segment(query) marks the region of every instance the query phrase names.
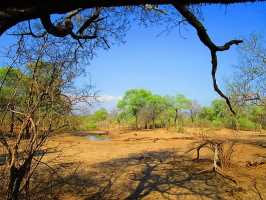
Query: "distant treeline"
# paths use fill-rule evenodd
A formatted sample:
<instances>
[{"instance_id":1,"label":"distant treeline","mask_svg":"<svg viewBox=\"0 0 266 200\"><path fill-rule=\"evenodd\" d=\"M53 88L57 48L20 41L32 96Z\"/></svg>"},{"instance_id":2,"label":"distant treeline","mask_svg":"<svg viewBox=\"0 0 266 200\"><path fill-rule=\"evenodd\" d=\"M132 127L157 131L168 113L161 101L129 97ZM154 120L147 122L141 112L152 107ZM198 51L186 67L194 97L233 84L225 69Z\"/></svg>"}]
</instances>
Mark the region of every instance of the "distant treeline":
<instances>
[{"instance_id":1,"label":"distant treeline","mask_svg":"<svg viewBox=\"0 0 266 200\"><path fill-rule=\"evenodd\" d=\"M233 115L223 99L219 99L213 100L210 106L202 106L196 101L188 98L181 94L178 94L174 96L162 96L154 94L151 91L143 89L130 89L125 93L123 97L118 103L116 109L110 112L103 108L97 110L94 114L83 116L73 117L74 125L77 129L93 129L106 128L113 126L125 127L137 129L171 128L175 128L181 132L184 126L231 128L233 129L250 130L260 130L266 128L266 113L265 106L251 103L240 105L234 104L234 108L237 112L237 115Z\"/></svg>"}]
</instances>

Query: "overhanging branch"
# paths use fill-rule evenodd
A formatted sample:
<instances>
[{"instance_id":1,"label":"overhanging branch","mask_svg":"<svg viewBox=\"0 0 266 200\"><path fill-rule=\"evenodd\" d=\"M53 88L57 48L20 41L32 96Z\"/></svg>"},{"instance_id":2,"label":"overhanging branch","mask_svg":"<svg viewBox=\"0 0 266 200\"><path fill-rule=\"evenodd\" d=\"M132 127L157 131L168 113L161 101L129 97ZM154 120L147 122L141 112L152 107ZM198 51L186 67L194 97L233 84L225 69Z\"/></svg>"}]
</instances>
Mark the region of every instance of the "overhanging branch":
<instances>
[{"instance_id":1,"label":"overhanging branch","mask_svg":"<svg viewBox=\"0 0 266 200\"><path fill-rule=\"evenodd\" d=\"M70 19L67 19L64 23L64 24L54 26L52 22L51 23L50 15L44 15L40 17L42 24L47 32L55 36L60 37L64 37L68 35L72 32L73 26L73 25Z\"/></svg>"},{"instance_id":2,"label":"overhanging branch","mask_svg":"<svg viewBox=\"0 0 266 200\"><path fill-rule=\"evenodd\" d=\"M95 12L93 14L89 19L84 22L82 26L81 26L77 32L77 33L82 34L83 34L84 30L91 25L94 21L98 19L100 14L101 9L100 8L96 8Z\"/></svg>"},{"instance_id":3,"label":"overhanging branch","mask_svg":"<svg viewBox=\"0 0 266 200\"><path fill-rule=\"evenodd\" d=\"M1 2L0 7L0 35L10 28L23 21L41 18L41 16L48 16L54 14L63 14L74 11L74 15L76 10L83 9L101 7L109 7L132 6L138 6L147 4L164 5L169 4L182 3L185 5L213 4L223 4L225 5L237 3L247 3L262 2L266 0L111 0L107 1L99 0L66 0L62 1L48 0L29 0L25 1L17 0L10 0Z\"/></svg>"},{"instance_id":4,"label":"overhanging branch","mask_svg":"<svg viewBox=\"0 0 266 200\"><path fill-rule=\"evenodd\" d=\"M188 22L191 25L196 29L197 33L198 36L201 41L209 50L211 54L212 72L211 71L212 77L214 90L223 98L224 98L230 110L234 115L236 114L234 110L228 97L222 92L217 83L216 76L217 69L218 65L217 56L217 51L224 51L229 50L232 45L238 45L244 41L240 40L232 40L226 43L222 46L217 46L211 39L207 32L205 27L204 26L191 11L190 12L186 5L180 3L176 3L172 5L176 6L175 7L179 12Z\"/></svg>"}]
</instances>

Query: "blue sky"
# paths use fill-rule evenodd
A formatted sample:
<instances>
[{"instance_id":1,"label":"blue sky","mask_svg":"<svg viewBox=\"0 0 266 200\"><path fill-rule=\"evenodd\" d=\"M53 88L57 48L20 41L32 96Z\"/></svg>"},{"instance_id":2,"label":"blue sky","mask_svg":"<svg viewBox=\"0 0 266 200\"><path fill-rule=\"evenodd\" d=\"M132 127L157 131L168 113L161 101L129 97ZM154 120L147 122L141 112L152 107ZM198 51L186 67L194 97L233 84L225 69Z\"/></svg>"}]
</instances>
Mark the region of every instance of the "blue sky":
<instances>
[{"instance_id":1,"label":"blue sky","mask_svg":"<svg viewBox=\"0 0 266 200\"><path fill-rule=\"evenodd\" d=\"M186 39L180 37L178 29L173 30L169 35L156 36L162 31L162 27L154 27L146 28L135 25L134 24L126 36L126 45L114 46L108 51L100 51L96 57L88 68L94 83L102 95L107 95L109 100L114 99L122 95L127 89L134 88L145 88L151 90L155 93L163 95L168 94L173 95L180 93L198 101L202 104L207 105L217 96L212 87L210 70L211 70L209 53L208 49L201 44L197 37L196 33L191 27L187 26L182 31ZM226 7L222 6L206 6L202 8L204 19L204 23L207 28L210 35L216 43L221 44L231 39L236 39L246 37L253 33L265 33L266 27L266 4L246 4L244 5L235 5ZM219 70L217 75L220 85L223 87L226 81L233 73L233 65L237 64L238 58L236 49L234 46L230 51L219 53ZM86 82L86 78L82 78L80 84Z\"/></svg>"},{"instance_id":2,"label":"blue sky","mask_svg":"<svg viewBox=\"0 0 266 200\"><path fill-rule=\"evenodd\" d=\"M196 33L189 25L181 30L186 39L180 37L178 29L173 30L170 34L166 35L156 36L163 30L162 26L158 27L154 26L146 28L133 24L126 37L126 44L117 46L113 45L109 51L99 51L87 69L93 82L100 94L109 98L108 103L103 105L114 106L114 100L123 95L125 91L131 88L145 88L153 91L154 93L163 95L181 93L192 99L195 99L202 104L207 105L217 96L212 87L210 69L211 71L209 52L207 48L203 46L197 37ZM256 32L264 34L266 29L266 4L262 3L258 4L239 4L226 7L222 6L203 6L202 9L204 20L203 22L207 28L210 35L216 43L221 44L231 39L236 39L246 37L252 33ZM226 79L232 75L233 69L232 65L236 64L238 59L235 46L230 50L219 54L219 64L218 79L221 86L223 86ZM77 79L77 85L86 85L89 80L88 76ZM5 37L1 37L0 42L1 47L5 42Z\"/></svg>"}]
</instances>

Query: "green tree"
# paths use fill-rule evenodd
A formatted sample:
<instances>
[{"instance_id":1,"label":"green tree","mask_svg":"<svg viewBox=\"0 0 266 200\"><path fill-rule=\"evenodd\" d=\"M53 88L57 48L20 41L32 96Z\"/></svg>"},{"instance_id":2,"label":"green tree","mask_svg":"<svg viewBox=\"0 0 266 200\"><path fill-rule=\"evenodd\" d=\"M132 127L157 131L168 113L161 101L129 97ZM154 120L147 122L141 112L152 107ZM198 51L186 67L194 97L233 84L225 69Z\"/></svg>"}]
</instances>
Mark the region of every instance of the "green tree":
<instances>
[{"instance_id":1,"label":"green tree","mask_svg":"<svg viewBox=\"0 0 266 200\"><path fill-rule=\"evenodd\" d=\"M9 131L11 135L13 134L15 125L15 113L13 112L4 113L4 110L15 110L17 106L21 106L22 103L26 96L26 86L27 84L25 75L21 73L20 69L15 69L11 67L2 67L0 70L0 106L1 114L8 115L5 121L9 122L5 126L9 126Z\"/></svg>"},{"instance_id":2,"label":"green tree","mask_svg":"<svg viewBox=\"0 0 266 200\"><path fill-rule=\"evenodd\" d=\"M185 96L181 94L177 94L176 96L172 97L171 96L167 97L169 102L172 106L173 110L174 108L175 113L174 122L175 126L177 125L177 121L179 117L180 119L180 112L183 110L188 110L191 106L191 100L186 97Z\"/></svg>"},{"instance_id":3,"label":"green tree","mask_svg":"<svg viewBox=\"0 0 266 200\"><path fill-rule=\"evenodd\" d=\"M259 129L263 128L264 130L266 127L266 107L263 105L252 105L250 106L249 107L249 116L250 120L257 124Z\"/></svg>"},{"instance_id":4,"label":"green tree","mask_svg":"<svg viewBox=\"0 0 266 200\"><path fill-rule=\"evenodd\" d=\"M15 69L11 67L1 67L0 70L0 88L1 92L0 94L1 102L2 104L11 98L12 95L14 97L12 98L17 98L22 95L25 95L25 91L26 77L19 69ZM13 93L17 92L16 93L16 94ZM23 81L23 85L22 83Z\"/></svg>"},{"instance_id":5,"label":"green tree","mask_svg":"<svg viewBox=\"0 0 266 200\"><path fill-rule=\"evenodd\" d=\"M152 127L155 128L155 121L159 116L166 108L167 106L167 102L165 98L161 96L157 95L152 95L147 98L146 106L148 109L149 110L152 122Z\"/></svg>"},{"instance_id":6,"label":"green tree","mask_svg":"<svg viewBox=\"0 0 266 200\"><path fill-rule=\"evenodd\" d=\"M95 112L92 117L94 118L92 119L96 122L103 121L107 119L108 115L108 111L104 108L100 108L99 110L95 111Z\"/></svg>"},{"instance_id":7,"label":"green tree","mask_svg":"<svg viewBox=\"0 0 266 200\"><path fill-rule=\"evenodd\" d=\"M123 112L128 113L135 117L135 126L137 130L138 128L138 116L141 109L146 105L148 98L149 98L153 95L152 94L150 91L143 89L133 89L126 91L126 92L124 96L118 103L117 107Z\"/></svg>"},{"instance_id":8,"label":"green tree","mask_svg":"<svg viewBox=\"0 0 266 200\"><path fill-rule=\"evenodd\" d=\"M221 126L236 127L236 117L231 115L231 113L228 108L225 101L221 99L216 99L215 101L214 99L209 107L203 107L200 112L199 115L200 119L204 119L209 121L215 126Z\"/></svg>"}]
</instances>

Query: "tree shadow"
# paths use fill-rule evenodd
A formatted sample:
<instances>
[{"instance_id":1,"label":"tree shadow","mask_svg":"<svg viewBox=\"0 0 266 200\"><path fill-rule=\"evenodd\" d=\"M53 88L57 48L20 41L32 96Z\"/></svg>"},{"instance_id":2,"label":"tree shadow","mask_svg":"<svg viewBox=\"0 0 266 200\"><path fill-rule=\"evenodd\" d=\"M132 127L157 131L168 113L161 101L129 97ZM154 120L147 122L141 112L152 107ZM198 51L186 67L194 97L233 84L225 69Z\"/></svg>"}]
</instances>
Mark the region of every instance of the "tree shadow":
<instances>
[{"instance_id":1,"label":"tree shadow","mask_svg":"<svg viewBox=\"0 0 266 200\"><path fill-rule=\"evenodd\" d=\"M58 153L58 152L57 148L48 148L44 149L41 149L34 152L34 157L43 157L45 155L52 153ZM6 164L6 163L9 159L9 157L8 153L4 153L0 154L0 166ZM19 152L18 157L23 157L24 153L25 152Z\"/></svg>"},{"instance_id":2,"label":"tree shadow","mask_svg":"<svg viewBox=\"0 0 266 200\"><path fill-rule=\"evenodd\" d=\"M266 139L262 138L252 138L248 139L234 139L232 140L238 143L246 144L251 145L262 148L266 148Z\"/></svg>"},{"instance_id":3,"label":"tree shadow","mask_svg":"<svg viewBox=\"0 0 266 200\"><path fill-rule=\"evenodd\" d=\"M66 167L58 166L57 173L63 172L64 174L51 176L44 181L45 177L45 173L37 174L35 180L35 184L42 181L32 192L34 199L58 199L62 195L69 195L80 199L89 200L109 200L118 199L133 200L142 199L149 196L152 199L184 199L184 197L191 199L214 199L214 200L238 198L244 190L230 181L215 173L210 171L203 173L198 173L211 165L209 160L198 162L194 162L190 157L178 154L172 150L166 151L153 151L140 154L132 154L125 158L115 159L93 165L89 169L75 163L71 163Z\"/></svg>"}]
</instances>

